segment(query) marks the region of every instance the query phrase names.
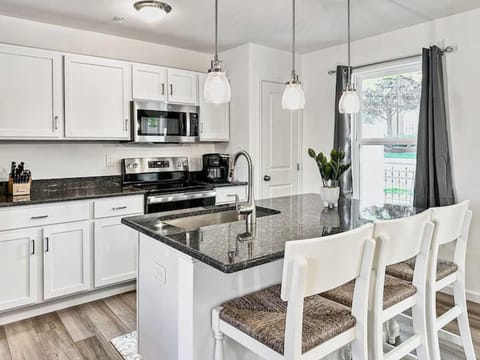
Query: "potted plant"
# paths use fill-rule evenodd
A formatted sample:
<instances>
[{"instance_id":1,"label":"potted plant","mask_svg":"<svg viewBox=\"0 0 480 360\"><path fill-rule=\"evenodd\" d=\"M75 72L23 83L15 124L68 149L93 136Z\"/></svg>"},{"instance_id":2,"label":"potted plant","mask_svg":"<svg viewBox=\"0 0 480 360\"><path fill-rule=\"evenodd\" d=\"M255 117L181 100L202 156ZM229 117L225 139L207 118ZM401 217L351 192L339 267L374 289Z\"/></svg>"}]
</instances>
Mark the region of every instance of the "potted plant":
<instances>
[{"instance_id":1,"label":"potted plant","mask_svg":"<svg viewBox=\"0 0 480 360\"><path fill-rule=\"evenodd\" d=\"M317 154L313 149L309 148L308 150L308 154L317 164L322 180L322 187L320 188L320 192L322 199L327 205L330 208L337 206L340 193L339 185L341 176L350 168L351 164L349 163L345 163L345 154L342 150L334 149L330 152L330 160L321 152Z\"/></svg>"}]
</instances>

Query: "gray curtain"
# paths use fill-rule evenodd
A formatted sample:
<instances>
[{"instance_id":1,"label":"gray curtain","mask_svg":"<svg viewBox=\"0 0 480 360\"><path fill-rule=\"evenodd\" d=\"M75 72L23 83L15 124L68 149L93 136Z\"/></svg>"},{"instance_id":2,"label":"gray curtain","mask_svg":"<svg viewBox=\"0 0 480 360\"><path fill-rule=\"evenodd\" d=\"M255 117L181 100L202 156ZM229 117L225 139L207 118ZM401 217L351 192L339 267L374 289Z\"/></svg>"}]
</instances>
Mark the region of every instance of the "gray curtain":
<instances>
[{"instance_id":1,"label":"gray curtain","mask_svg":"<svg viewBox=\"0 0 480 360\"><path fill-rule=\"evenodd\" d=\"M351 163L351 150L352 146L351 139L352 130L351 115L344 114L340 114L338 106L339 102L348 79L348 66L337 66L336 73L336 86L335 109L334 147L336 149L340 149L345 152L345 161ZM340 190L341 196L350 198L353 194L352 177L352 169L350 168L342 177L340 183Z\"/></svg>"},{"instance_id":2,"label":"gray curtain","mask_svg":"<svg viewBox=\"0 0 480 360\"><path fill-rule=\"evenodd\" d=\"M453 187L449 143L448 126L446 110L442 57L443 53L438 47L434 46L429 49L423 49L423 62L422 67L423 75L418 134L416 174L414 194L414 206L418 208L425 208L448 205L455 203L455 196Z\"/></svg>"}]
</instances>

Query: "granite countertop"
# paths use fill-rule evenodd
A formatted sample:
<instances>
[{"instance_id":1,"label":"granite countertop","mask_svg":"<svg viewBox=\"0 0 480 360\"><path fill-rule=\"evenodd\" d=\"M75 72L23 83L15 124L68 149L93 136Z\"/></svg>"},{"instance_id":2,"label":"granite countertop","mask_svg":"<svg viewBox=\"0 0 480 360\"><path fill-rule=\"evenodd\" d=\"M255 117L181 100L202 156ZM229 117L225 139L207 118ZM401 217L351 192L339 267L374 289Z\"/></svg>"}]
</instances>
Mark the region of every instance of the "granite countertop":
<instances>
[{"instance_id":1,"label":"granite countertop","mask_svg":"<svg viewBox=\"0 0 480 360\"><path fill-rule=\"evenodd\" d=\"M206 213L217 212L221 209L225 210L234 209L230 206L201 208L173 212L168 214L153 214L124 218L122 223L142 233L166 244L225 273L231 273L277 260L283 258L286 241L319 237L348 230L372 221L405 217L421 211L414 208L395 205L369 206L357 200L343 200L338 209L325 209L318 194L305 194L288 197L269 199L257 201L256 206L277 210L281 213L257 218L256 228L252 230L252 237L246 236L246 223L242 221L206 226L190 231L164 223L169 220Z\"/></svg>"},{"instance_id":2,"label":"granite countertop","mask_svg":"<svg viewBox=\"0 0 480 360\"><path fill-rule=\"evenodd\" d=\"M6 183L0 184L0 207L40 204L47 203L79 200L130 195L143 194L143 190L131 187L122 187L120 176L104 176L100 177L73 178L63 179L35 180L32 183L31 195L17 196L15 197L8 195Z\"/></svg>"}]
</instances>

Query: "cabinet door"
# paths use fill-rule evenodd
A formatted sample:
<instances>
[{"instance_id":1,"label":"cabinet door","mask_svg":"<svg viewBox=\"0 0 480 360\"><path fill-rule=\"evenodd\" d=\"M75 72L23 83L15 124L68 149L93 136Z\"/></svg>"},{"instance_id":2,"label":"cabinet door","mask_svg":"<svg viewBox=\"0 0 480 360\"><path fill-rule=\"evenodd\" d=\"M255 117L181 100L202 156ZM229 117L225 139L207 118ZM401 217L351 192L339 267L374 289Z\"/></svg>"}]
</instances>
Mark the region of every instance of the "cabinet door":
<instances>
[{"instance_id":1,"label":"cabinet door","mask_svg":"<svg viewBox=\"0 0 480 360\"><path fill-rule=\"evenodd\" d=\"M0 45L0 139L36 139L57 138L63 136L63 95L62 72L62 55L52 52L6 45Z\"/></svg>"},{"instance_id":2,"label":"cabinet door","mask_svg":"<svg viewBox=\"0 0 480 360\"><path fill-rule=\"evenodd\" d=\"M91 289L91 247L90 224L87 222L78 222L45 227L43 237L44 265L44 295L45 299L49 299L82 291Z\"/></svg>"},{"instance_id":3,"label":"cabinet door","mask_svg":"<svg viewBox=\"0 0 480 360\"><path fill-rule=\"evenodd\" d=\"M189 104L198 105L198 77L197 73L191 71L172 69L168 69L168 101L175 103Z\"/></svg>"},{"instance_id":4,"label":"cabinet door","mask_svg":"<svg viewBox=\"0 0 480 360\"><path fill-rule=\"evenodd\" d=\"M130 140L129 121L129 103L131 99L130 90L131 86L130 65L126 62L83 56L65 56L65 115L66 137L76 139Z\"/></svg>"},{"instance_id":5,"label":"cabinet door","mask_svg":"<svg viewBox=\"0 0 480 360\"><path fill-rule=\"evenodd\" d=\"M139 64L132 64L132 97L135 99L142 100L165 101L167 100L167 70L168 69L156 66Z\"/></svg>"},{"instance_id":6,"label":"cabinet door","mask_svg":"<svg viewBox=\"0 0 480 360\"><path fill-rule=\"evenodd\" d=\"M38 292L38 248L41 248L38 244L40 230L31 230L25 230L0 233L0 311L16 307L37 303L39 299Z\"/></svg>"},{"instance_id":7,"label":"cabinet door","mask_svg":"<svg viewBox=\"0 0 480 360\"><path fill-rule=\"evenodd\" d=\"M203 88L207 77L206 73L199 75L199 97L200 113L199 117L200 123L200 141L229 141L230 136L230 104L213 104L205 102L203 94Z\"/></svg>"},{"instance_id":8,"label":"cabinet door","mask_svg":"<svg viewBox=\"0 0 480 360\"><path fill-rule=\"evenodd\" d=\"M136 278L137 262L137 248L138 232L126 226L121 223L121 217L101 220L96 220L95 225L94 241L95 243L95 287L99 287L124 281L131 280Z\"/></svg>"}]
</instances>

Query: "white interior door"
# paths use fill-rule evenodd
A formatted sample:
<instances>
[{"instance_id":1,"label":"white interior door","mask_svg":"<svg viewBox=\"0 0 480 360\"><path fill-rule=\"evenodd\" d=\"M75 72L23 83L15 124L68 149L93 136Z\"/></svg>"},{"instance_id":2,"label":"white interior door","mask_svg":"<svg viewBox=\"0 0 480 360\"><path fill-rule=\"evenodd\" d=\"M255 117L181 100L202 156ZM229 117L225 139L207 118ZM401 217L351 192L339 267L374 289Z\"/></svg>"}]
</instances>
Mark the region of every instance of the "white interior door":
<instances>
[{"instance_id":1,"label":"white interior door","mask_svg":"<svg viewBox=\"0 0 480 360\"><path fill-rule=\"evenodd\" d=\"M298 113L283 110L281 103L282 95L285 85L282 83L262 81L261 114L261 147L262 171L261 175L262 179L262 198L286 196L293 195L299 193L300 177L299 149L301 145L299 138L299 122Z\"/></svg>"}]
</instances>

